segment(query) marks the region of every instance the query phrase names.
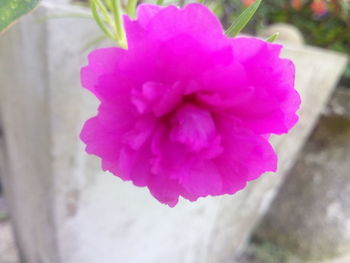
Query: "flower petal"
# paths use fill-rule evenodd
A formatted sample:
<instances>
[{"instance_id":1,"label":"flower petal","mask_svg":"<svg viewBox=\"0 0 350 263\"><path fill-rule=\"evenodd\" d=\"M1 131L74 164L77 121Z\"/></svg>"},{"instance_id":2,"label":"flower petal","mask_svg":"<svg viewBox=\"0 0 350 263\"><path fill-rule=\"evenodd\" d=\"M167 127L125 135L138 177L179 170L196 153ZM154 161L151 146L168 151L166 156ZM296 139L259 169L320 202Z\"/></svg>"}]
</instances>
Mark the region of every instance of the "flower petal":
<instances>
[{"instance_id":1,"label":"flower petal","mask_svg":"<svg viewBox=\"0 0 350 263\"><path fill-rule=\"evenodd\" d=\"M202 162L198 163L189 169L187 174L183 175L183 179L181 185L185 188L187 192L186 197L192 199L190 200L195 200L199 197L204 197L210 195L217 195L222 194L223 181L221 176L220 171L214 162L206 160Z\"/></svg>"},{"instance_id":2,"label":"flower petal","mask_svg":"<svg viewBox=\"0 0 350 263\"><path fill-rule=\"evenodd\" d=\"M295 71L293 63L289 60L279 58L281 46L279 45L271 44L255 38L236 38L231 40L233 50L234 62L229 66L216 68L204 73L201 80L204 86L203 91L199 96L199 100L208 105L220 110L230 111L232 115L240 119L246 127L252 130L258 134L266 134L273 133L278 134L285 133L294 126L298 119L296 112L300 106L300 96L294 88L294 78Z\"/></svg>"},{"instance_id":3,"label":"flower petal","mask_svg":"<svg viewBox=\"0 0 350 263\"><path fill-rule=\"evenodd\" d=\"M267 171L275 172L277 169L277 157L272 147L266 138L262 136L256 136L252 131L242 128L237 121L225 118L221 118L218 122L222 135L224 149L223 154L216 158L215 162L223 177L224 184L223 193L229 193L231 194L243 188L247 181L253 180L257 178Z\"/></svg>"},{"instance_id":4,"label":"flower petal","mask_svg":"<svg viewBox=\"0 0 350 263\"><path fill-rule=\"evenodd\" d=\"M152 38L162 41L170 39L177 35L185 34L193 37L202 43L206 43L214 47L217 47L221 45L225 39L224 32L220 22L216 16L206 7L202 5L194 3L188 5L182 9L180 9L173 5L163 8L159 11L154 11L154 7L150 7L147 5L140 5L138 12L143 13L148 13L156 14L150 18L149 15L143 17L140 22L143 25L147 24L146 28L145 28ZM152 12L148 11L152 8Z\"/></svg>"},{"instance_id":5,"label":"flower petal","mask_svg":"<svg viewBox=\"0 0 350 263\"><path fill-rule=\"evenodd\" d=\"M96 92L95 88L97 84L99 79L103 75L116 73L118 62L120 59L126 52L125 50L118 48L113 47L111 48L105 48L97 49L90 53L88 57L89 64L81 69L81 78L82 86L87 89L93 93L99 98L99 94Z\"/></svg>"},{"instance_id":6,"label":"flower petal","mask_svg":"<svg viewBox=\"0 0 350 263\"><path fill-rule=\"evenodd\" d=\"M216 135L216 131L214 121L211 115L208 111L197 108L192 105L184 105L177 111L172 121L173 121L172 128L170 132L170 138L174 141L184 144L190 152L198 152L208 147L211 143Z\"/></svg>"}]
</instances>

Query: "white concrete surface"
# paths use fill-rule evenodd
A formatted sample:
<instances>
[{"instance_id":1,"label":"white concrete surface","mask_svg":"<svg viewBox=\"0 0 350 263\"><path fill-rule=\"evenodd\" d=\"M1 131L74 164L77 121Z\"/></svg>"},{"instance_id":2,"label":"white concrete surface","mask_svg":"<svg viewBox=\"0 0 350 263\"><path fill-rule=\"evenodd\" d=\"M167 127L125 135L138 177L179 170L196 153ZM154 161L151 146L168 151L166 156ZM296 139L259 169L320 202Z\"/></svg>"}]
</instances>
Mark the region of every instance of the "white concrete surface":
<instances>
[{"instance_id":1,"label":"white concrete surface","mask_svg":"<svg viewBox=\"0 0 350 263\"><path fill-rule=\"evenodd\" d=\"M10 223L7 219L6 221L0 221L0 262L3 263L19 263L19 259L17 249L15 244L14 237Z\"/></svg>"}]
</instances>

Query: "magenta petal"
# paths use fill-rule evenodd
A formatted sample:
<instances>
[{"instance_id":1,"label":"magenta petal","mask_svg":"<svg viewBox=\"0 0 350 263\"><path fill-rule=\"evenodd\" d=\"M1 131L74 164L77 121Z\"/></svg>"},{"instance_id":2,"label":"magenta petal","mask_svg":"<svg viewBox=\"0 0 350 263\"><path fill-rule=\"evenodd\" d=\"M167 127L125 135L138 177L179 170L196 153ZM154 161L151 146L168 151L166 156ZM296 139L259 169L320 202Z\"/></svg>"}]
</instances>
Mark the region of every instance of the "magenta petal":
<instances>
[{"instance_id":1,"label":"magenta petal","mask_svg":"<svg viewBox=\"0 0 350 263\"><path fill-rule=\"evenodd\" d=\"M81 80L83 87L89 90L94 93L98 97L99 97L95 90L99 78L103 75L109 74L113 74L117 69L118 61L120 57L124 55L126 51L122 49L116 48L104 48L95 50L89 54L88 61L89 59L89 64L81 69Z\"/></svg>"},{"instance_id":2,"label":"magenta petal","mask_svg":"<svg viewBox=\"0 0 350 263\"><path fill-rule=\"evenodd\" d=\"M150 33L152 37L163 41L172 38L177 35L185 34L190 35L199 41L213 47L217 47L222 45L225 38L224 33L219 19L213 15L208 8L203 5L194 3L188 5L183 9L179 9L174 6L169 6L164 8L155 15L148 24L146 29ZM142 9L146 6L144 5L139 7Z\"/></svg>"},{"instance_id":3,"label":"magenta petal","mask_svg":"<svg viewBox=\"0 0 350 263\"><path fill-rule=\"evenodd\" d=\"M118 165L120 172L123 176L123 177L119 175L122 179L131 180L135 186L148 186L151 175L149 159L148 157L149 153L149 149L147 147L143 147L136 151L127 146L126 146L121 150L118 161Z\"/></svg>"},{"instance_id":4,"label":"magenta petal","mask_svg":"<svg viewBox=\"0 0 350 263\"><path fill-rule=\"evenodd\" d=\"M148 24L154 17L154 16L162 10L162 7L158 5L148 4L140 4L137 9L137 21L141 26L145 28Z\"/></svg>"},{"instance_id":5,"label":"magenta petal","mask_svg":"<svg viewBox=\"0 0 350 263\"><path fill-rule=\"evenodd\" d=\"M127 33L128 44L133 46L134 42L141 38L144 38L146 35L145 28L146 28L148 24L158 12L162 10L161 6L150 4L140 4L137 9L137 19L136 21L131 19L127 16L124 16L124 23L125 29Z\"/></svg>"},{"instance_id":6,"label":"magenta petal","mask_svg":"<svg viewBox=\"0 0 350 263\"><path fill-rule=\"evenodd\" d=\"M102 162L102 166L103 170L109 171L120 177L125 180L129 180L128 175L119 172L118 161L121 145L118 136L106 130L96 116L85 122L85 123L80 135L81 140L87 145L86 150L87 153L96 155L100 157Z\"/></svg>"},{"instance_id":7,"label":"magenta petal","mask_svg":"<svg viewBox=\"0 0 350 263\"><path fill-rule=\"evenodd\" d=\"M246 182L257 178L267 171L275 172L277 169L277 157L269 141L264 136L256 136L249 130L239 127L239 123L235 123L235 121L228 122L227 120L221 119L220 122L220 128L224 135L223 139L224 151L222 155L215 160L219 168L222 173L227 191L234 192L243 188Z\"/></svg>"},{"instance_id":8,"label":"magenta petal","mask_svg":"<svg viewBox=\"0 0 350 263\"><path fill-rule=\"evenodd\" d=\"M187 149L192 152L197 152L209 146L213 139L216 134L215 125L214 121L211 115L208 111L196 108L192 105L185 105L177 111L175 116L173 120L173 124L172 129L170 133L170 138L175 141L182 143L187 146Z\"/></svg>"},{"instance_id":9,"label":"magenta petal","mask_svg":"<svg viewBox=\"0 0 350 263\"><path fill-rule=\"evenodd\" d=\"M136 151L140 149L145 143L151 139L154 132L155 131L157 122L153 115L148 115L150 116L145 116L145 117L136 121L135 125L132 130L125 134L125 137L124 142L129 145L130 148Z\"/></svg>"},{"instance_id":10,"label":"magenta petal","mask_svg":"<svg viewBox=\"0 0 350 263\"><path fill-rule=\"evenodd\" d=\"M104 159L109 160L115 160L118 154L118 149L120 146L118 135L110 132L101 124L97 117L94 117L86 121L80 135L81 140L87 145L86 150L89 154L94 154Z\"/></svg>"},{"instance_id":11,"label":"magenta petal","mask_svg":"<svg viewBox=\"0 0 350 263\"><path fill-rule=\"evenodd\" d=\"M183 86L181 82L177 82L172 85L166 88L161 92L163 93L159 98L159 102L155 103L153 108L154 114L158 117L160 117L173 111L177 106L181 104L184 93L184 91L185 87Z\"/></svg>"},{"instance_id":12,"label":"magenta petal","mask_svg":"<svg viewBox=\"0 0 350 263\"><path fill-rule=\"evenodd\" d=\"M183 179L181 184L187 192L187 196L193 201L199 197L204 197L210 195L215 195L222 194L223 182L221 174L219 169L215 163L209 161L205 161L197 164L189 169L187 174L183 175Z\"/></svg>"},{"instance_id":13,"label":"magenta petal","mask_svg":"<svg viewBox=\"0 0 350 263\"><path fill-rule=\"evenodd\" d=\"M254 38L238 38L232 41L235 57L240 60L246 71L250 80L250 85L256 87L250 100L235 110L236 116L239 116L249 128L260 134L273 133L279 134L288 132L288 130L294 126L297 120L296 112L300 106L300 96L294 88L295 71L293 63L289 60L279 58L281 47L280 45L268 43Z\"/></svg>"},{"instance_id":14,"label":"magenta petal","mask_svg":"<svg viewBox=\"0 0 350 263\"><path fill-rule=\"evenodd\" d=\"M259 62L266 64L270 64L272 62L277 62L282 48L281 44L274 44L261 40L257 38L249 37L239 37L230 39L231 44L233 49L235 59L239 60L242 63L246 63L250 62L259 64Z\"/></svg>"},{"instance_id":15,"label":"magenta petal","mask_svg":"<svg viewBox=\"0 0 350 263\"><path fill-rule=\"evenodd\" d=\"M178 202L179 197L182 191L182 187L180 187L176 180L170 178L165 174L154 174L150 180L148 187L152 195L158 200L162 203L169 205L170 207L174 207Z\"/></svg>"}]
</instances>

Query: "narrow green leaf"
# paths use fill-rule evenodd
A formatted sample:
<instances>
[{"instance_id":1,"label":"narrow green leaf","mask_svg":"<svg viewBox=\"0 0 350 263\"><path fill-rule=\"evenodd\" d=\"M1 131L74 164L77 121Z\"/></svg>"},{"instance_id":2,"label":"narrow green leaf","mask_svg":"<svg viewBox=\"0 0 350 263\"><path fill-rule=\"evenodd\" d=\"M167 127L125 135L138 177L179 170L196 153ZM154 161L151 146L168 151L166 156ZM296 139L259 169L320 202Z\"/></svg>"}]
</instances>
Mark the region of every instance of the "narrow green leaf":
<instances>
[{"instance_id":1,"label":"narrow green leaf","mask_svg":"<svg viewBox=\"0 0 350 263\"><path fill-rule=\"evenodd\" d=\"M227 36L233 37L237 36L248 23L251 19L259 7L262 1L263 0L255 0L253 4L250 5L247 9L242 12L239 16L232 24L227 30L226 32L225 32Z\"/></svg>"},{"instance_id":2,"label":"narrow green leaf","mask_svg":"<svg viewBox=\"0 0 350 263\"><path fill-rule=\"evenodd\" d=\"M109 12L106 7L104 3L102 1L98 0L94 0L94 4L95 3L97 8L100 10L104 18L104 22L105 20L109 26L110 25L113 29L114 22L113 18L110 16Z\"/></svg>"},{"instance_id":3,"label":"narrow green leaf","mask_svg":"<svg viewBox=\"0 0 350 263\"><path fill-rule=\"evenodd\" d=\"M127 48L126 34L125 31L123 23L122 13L122 9L121 0L113 0L112 3L112 10L114 17L114 22L116 30L117 36L117 41L120 47Z\"/></svg>"},{"instance_id":4,"label":"narrow green leaf","mask_svg":"<svg viewBox=\"0 0 350 263\"><path fill-rule=\"evenodd\" d=\"M0 0L0 33L2 32L19 19L19 18L27 13L36 7L39 2L39 0Z\"/></svg>"},{"instance_id":5,"label":"narrow green leaf","mask_svg":"<svg viewBox=\"0 0 350 263\"><path fill-rule=\"evenodd\" d=\"M279 35L279 32L276 32L276 33L272 35L265 40L268 42L275 42Z\"/></svg>"},{"instance_id":6,"label":"narrow green leaf","mask_svg":"<svg viewBox=\"0 0 350 263\"><path fill-rule=\"evenodd\" d=\"M96 22L103 32L109 37L113 40L116 40L116 36L114 34L106 25L103 20L100 16L97 10L97 6L95 0L91 0L91 8L92 14Z\"/></svg>"},{"instance_id":7,"label":"narrow green leaf","mask_svg":"<svg viewBox=\"0 0 350 263\"><path fill-rule=\"evenodd\" d=\"M164 1L162 0L157 0L156 4L158 5L162 5Z\"/></svg>"}]
</instances>

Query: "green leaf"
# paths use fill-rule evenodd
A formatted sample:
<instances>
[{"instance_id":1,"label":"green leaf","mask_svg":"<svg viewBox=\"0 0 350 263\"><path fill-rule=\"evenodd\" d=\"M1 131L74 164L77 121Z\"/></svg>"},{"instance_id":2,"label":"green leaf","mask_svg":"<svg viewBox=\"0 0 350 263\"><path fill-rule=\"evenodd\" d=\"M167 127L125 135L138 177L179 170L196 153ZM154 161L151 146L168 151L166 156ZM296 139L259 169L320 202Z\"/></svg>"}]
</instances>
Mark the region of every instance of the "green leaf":
<instances>
[{"instance_id":1,"label":"green leaf","mask_svg":"<svg viewBox=\"0 0 350 263\"><path fill-rule=\"evenodd\" d=\"M1 0L0 3L0 32L4 31L21 17L33 9L37 6L40 0Z\"/></svg>"},{"instance_id":2,"label":"green leaf","mask_svg":"<svg viewBox=\"0 0 350 263\"><path fill-rule=\"evenodd\" d=\"M103 17L102 19L98 11L98 3L102 4L104 4L98 1L100 0L92 0L94 1L90 1L92 14L97 24L100 28L107 36L113 40L116 40L116 36L114 34L111 30L105 23ZM109 16L108 18L106 18L105 16L105 19L110 20ZM106 15L110 16L108 14Z\"/></svg>"},{"instance_id":3,"label":"green leaf","mask_svg":"<svg viewBox=\"0 0 350 263\"><path fill-rule=\"evenodd\" d=\"M225 32L227 36L233 37L237 36L248 23L251 19L259 7L262 1L263 0L255 0L255 2L242 12L227 30L226 32Z\"/></svg>"},{"instance_id":4,"label":"green leaf","mask_svg":"<svg viewBox=\"0 0 350 263\"><path fill-rule=\"evenodd\" d=\"M279 32L276 32L276 33L272 35L266 39L267 42L271 42L271 43L275 42L279 35Z\"/></svg>"},{"instance_id":5,"label":"green leaf","mask_svg":"<svg viewBox=\"0 0 350 263\"><path fill-rule=\"evenodd\" d=\"M114 21L117 37L117 41L120 47L125 48L127 48L127 42L126 35L123 22L122 5L121 0L113 0L112 3L112 11L114 15Z\"/></svg>"}]
</instances>

